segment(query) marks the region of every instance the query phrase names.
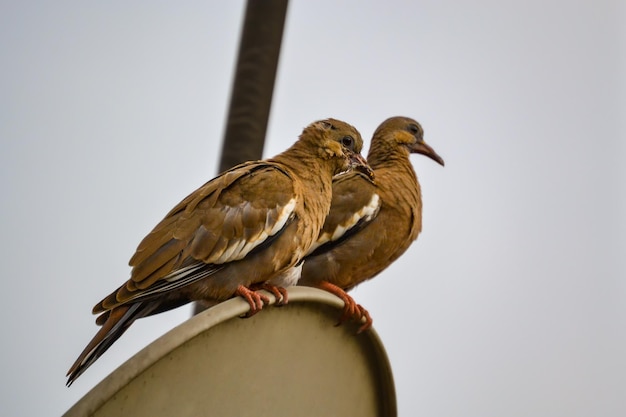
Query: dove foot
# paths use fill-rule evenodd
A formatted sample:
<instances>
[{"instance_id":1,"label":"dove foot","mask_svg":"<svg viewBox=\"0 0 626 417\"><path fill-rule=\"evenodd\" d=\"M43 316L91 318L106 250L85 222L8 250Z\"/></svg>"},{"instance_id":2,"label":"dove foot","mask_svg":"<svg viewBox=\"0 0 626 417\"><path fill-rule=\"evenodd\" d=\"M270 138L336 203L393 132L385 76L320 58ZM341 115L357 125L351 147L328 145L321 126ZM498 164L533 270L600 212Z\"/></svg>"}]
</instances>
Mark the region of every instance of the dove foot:
<instances>
[{"instance_id":1,"label":"dove foot","mask_svg":"<svg viewBox=\"0 0 626 417\"><path fill-rule=\"evenodd\" d=\"M251 317L260 311L261 311L265 304L269 304L270 301L268 297L264 295L250 289L240 284L235 292L235 295L240 296L250 305L250 309L243 317L247 318Z\"/></svg>"},{"instance_id":2,"label":"dove foot","mask_svg":"<svg viewBox=\"0 0 626 417\"><path fill-rule=\"evenodd\" d=\"M273 294L276 298L275 306L281 306L288 304L288 294L285 288L266 283L261 285L261 289L263 289Z\"/></svg>"},{"instance_id":3,"label":"dove foot","mask_svg":"<svg viewBox=\"0 0 626 417\"><path fill-rule=\"evenodd\" d=\"M337 326L348 320L353 320L357 322L363 322L357 331L357 334L369 329L372 325L373 321L368 311L363 307L355 302L355 300L342 289L339 287L324 280L319 286L319 288L327 291L339 297L344 303L344 308L337 324Z\"/></svg>"}]
</instances>

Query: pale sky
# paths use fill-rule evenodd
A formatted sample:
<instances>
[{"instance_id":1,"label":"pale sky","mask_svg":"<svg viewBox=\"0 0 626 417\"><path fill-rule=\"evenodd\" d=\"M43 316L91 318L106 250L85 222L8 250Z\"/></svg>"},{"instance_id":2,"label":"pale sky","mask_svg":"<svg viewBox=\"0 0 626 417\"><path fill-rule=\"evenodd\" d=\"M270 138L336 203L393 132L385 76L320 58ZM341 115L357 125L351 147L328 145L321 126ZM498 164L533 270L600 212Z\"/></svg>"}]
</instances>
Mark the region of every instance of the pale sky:
<instances>
[{"instance_id":1,"label":"pale sky","mask_svg":"<svg viewBox=\"0 0 626 417\"><path fill-rule=\"evenodd\" d=\"M377 125L389 116L406 115L423 123L426 139L446 161L445 169L420 155L411 157L424 191L423 233L407 253L384 273L351 293L371 313L393 367L400 415L479 417L575 416L626 416L626 140L626 6L620 1L317 1L291 0L265 151L267 158L287 148L309 122L326 117L340 118L358 127L367 143ZM60 415L117 366L191 315L188 307L138 322L97 362L68 389L64 373L97 330L90 308L129 277L128 261L140 240L182 198L216 174L243 12L244 1L126 2L1 2L0 7L0 224L4 239L0 272L3 281L0 416Z\"/></svg>"}]
</instances>

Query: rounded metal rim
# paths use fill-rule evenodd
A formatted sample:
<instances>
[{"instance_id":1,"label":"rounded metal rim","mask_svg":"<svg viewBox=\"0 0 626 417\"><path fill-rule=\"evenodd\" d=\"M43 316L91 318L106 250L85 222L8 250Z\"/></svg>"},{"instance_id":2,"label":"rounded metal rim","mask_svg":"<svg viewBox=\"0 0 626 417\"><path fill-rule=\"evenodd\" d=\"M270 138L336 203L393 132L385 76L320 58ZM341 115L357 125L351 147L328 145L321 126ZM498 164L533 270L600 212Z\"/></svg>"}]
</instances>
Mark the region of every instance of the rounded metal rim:
<instances>
[{"instance_id":1,"label":"rounded metal rim","mask_svg":"<svg viewBox=\"0 0 626 417\"><path fill-rule=\"evenodd\" d=\"M250 310L248 303L238 296L212 307L192 317L166 333L144 348L121 365L92 389L64 414L65 417L90 415L97 410L116 393L145 370L171 351L185 343L192 338L221 323L241 316ZM387 390L386 401L390 401L384 407L395 416L396 405L395 388L390 363L385 349L375 329L371 328L364 333L372 344L380 366L382 384ZM291 287L287 289L290 303L321 303L341 310L344 305L343 301L329 292L309 287ZM272 294L264 292L270 300L269 305L275 304L277 298Z\"/></svg>"}]
</instances>

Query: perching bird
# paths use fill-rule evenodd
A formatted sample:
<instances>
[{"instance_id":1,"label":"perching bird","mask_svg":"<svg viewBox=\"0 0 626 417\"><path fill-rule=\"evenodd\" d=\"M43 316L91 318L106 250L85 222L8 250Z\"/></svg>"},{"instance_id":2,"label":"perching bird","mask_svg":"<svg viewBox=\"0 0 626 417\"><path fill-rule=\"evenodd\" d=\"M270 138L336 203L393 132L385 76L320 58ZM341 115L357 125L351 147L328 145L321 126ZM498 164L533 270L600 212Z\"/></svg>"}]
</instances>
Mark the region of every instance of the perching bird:
<instances>
[{"instance_id":1,"label":"perching bird","mask_svg":"<svg viewBox=\"0 0 626 417\"><path fill-rule=\"evenodd\" d=\"M288 275L297 280L302 259L317 237L330 208L333 176L351 168L361 169L369 176L373 174L360 154L363 142L359 132L347 123L332 118L310 124L305 128L297 141L287 150L271 159L244 163L225 172L197 189L171 210L161 222L143 239L129 263L132 268L130 279L93 308L93 314L101 314L95 321L101 328L68 371L68 386L108 349L136 319L169 310L192 301L222 301L237 295L242 296L250 305L249 316L257 312L270 300L255 289L267 289L286 302L286 290L271 284L271 279L290 270L295 271Z\"/></svg>"},{"instance_id":2,"label":"perching bird","mask_svg":"<svg viewBox=\"0 0 626 417\"><path fill-rule=\"evenodd\" d=\"M329 291L342 299L345 305L341 321L350 318L360 321L365 316L365 322L358 331L368 329L372 323L369 313L346 293L358 284L377 275L405 252L421 231L422 225L422 206L420 186L409 157L412 152L427 156L443 166L445 161L423 140L423 130L419 123L409 118L393 117L383 122L374 133L368 155L368 162L374 173L374 180L355 171L339 175L333 183L332 207L317 242L312 246L304 262L299 285L315 287Z\"/></svg>"}]
</instances>

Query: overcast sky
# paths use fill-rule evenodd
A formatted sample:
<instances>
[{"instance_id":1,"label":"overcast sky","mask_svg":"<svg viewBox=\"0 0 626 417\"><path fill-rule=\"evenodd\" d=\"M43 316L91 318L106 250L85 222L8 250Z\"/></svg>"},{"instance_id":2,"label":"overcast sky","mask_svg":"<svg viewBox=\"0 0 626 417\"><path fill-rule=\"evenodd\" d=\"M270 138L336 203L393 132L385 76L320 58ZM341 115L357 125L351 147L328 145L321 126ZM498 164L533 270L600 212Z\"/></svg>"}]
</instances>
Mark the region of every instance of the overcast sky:
<instances>
[{"instance_id":1,"label":"overcast sky","mask_svg":"<svg viewBox=\"0 0 626 417\"><path fill-rule=\"evenodd\" d=\"M420 155L411 157L424 191L423 233L409 251L382 275L356 289L352 295L369 310L392 362L400 416L626 416L626 55L626 7L619 1L315 1L293 0L289 9L265 153L269 157L287 148L309 122L330 116L354 124L368 141L380 121L401 114L421 121L426 139L446 161L445 169ZM138 322L69 389L65 387L65 372L96 330L91 307L129 277L128 261L142 237L182 198L216 174L244 6L244 1L130 2L0 2L0 225L3 235L0 275L3 283L0 412L2 416L60 415L110 372L143 347L189 317L189 307Z\"/></svg>"}]
</instances>

